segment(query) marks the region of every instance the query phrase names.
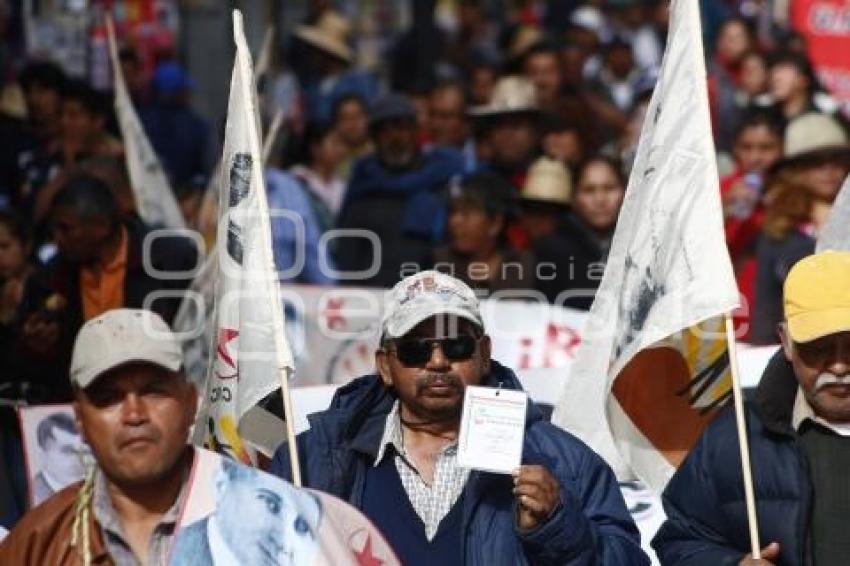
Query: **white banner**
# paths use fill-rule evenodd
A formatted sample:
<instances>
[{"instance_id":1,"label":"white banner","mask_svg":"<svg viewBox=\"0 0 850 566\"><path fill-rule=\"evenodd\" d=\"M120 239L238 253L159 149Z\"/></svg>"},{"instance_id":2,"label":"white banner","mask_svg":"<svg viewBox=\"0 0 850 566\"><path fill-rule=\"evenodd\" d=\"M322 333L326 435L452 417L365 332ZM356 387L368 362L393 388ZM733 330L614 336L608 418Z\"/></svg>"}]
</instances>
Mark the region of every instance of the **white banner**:
<instances>
[{"instance_id":1,"label":"white banner","mask_svg":"<svg viewBox=\"0 0 850 566\"><path fill-rule=\"evenodd\" d=\"M175 566L191 564L207 564L219 566L245 566L259 564L325 565L330 564L378 564L393 566L400 564L384 537L365 516L345 502L322 492L296 488L291 484L254 468L244 466L206 450L198 449L195 455L189 490L168 562Z\"/></svg>"},{"instance_id":2,"label":"white banner","mask_svg":"<svg viewBox=\"0 0 850 566\"><path fill-rule=\"evenodd\" d=\"M152 226L174 229L185 229L185 222L178 204L157 156L142 126L128 93L120 65L112 22L108 19L107 24L110 54L114 78L114 105L122 137L126 162L138 213L144 222Z\"/></svg>"},{"instance_id":3,"label":"white banner","mask_svg":"<svg viewBox=\"0 0 850 566\"><path fill-rule=\"evenodd\" d=\"M369 289L290 285L283 284L280 290L284 306L288 340L295 359L294 384L298 386L345 384L351 379L374 371L374 351L377 345L383 302L383 290ZM494 359L515 370L532 397L539 402L554 404L564 390L580 345L587 312L538 303L484 299L480 302L486 330L492 339ZM756 385L767 362L776 350L777 346L755 347L739 343L739 358L744 386L752 388Z\"/></svg>"},{"instance_id":4,"label":"white banner","mask_svg":"<svg viewBox=\"0 0 850 566\"><path fill-rule=\"evenodd\" d=\"M731 394L731 378L722 316L738 306L738 293L724 237L715 151L711 132L698 3L691 0L674 0L671 5L670 30L658 80L649 105L635 160L602 281L589 315L584 346L579 353L570 385L556 409L552 421L579 436L611 463L620 478L630 477L632 472L660 492L716 410Z\"/></svg>"},{"instance_id":5,"label":"white banner","mask_svg":"<svg viewBox=\"0 0 850 566\"><path fill-rule=\"evenodd\" d=\"M218 261L212 354L214 359L209 370L205 396L206 414L201 416L200 432L207 434L206 445L246 462L252 461L249 445L269 455L284 437L282 423L269 438L252 434L242 426L255 420L243 420L253 412L269 415L256 404L278 388L292 370L292 359L284 334L279 287L272 254L270 222L260 154L256 96L252 75L250 54L245 41L241 13L234 11L234 35L236 54L232 76L223 154L221 161L217 252Z\"/></svg>"},{"instance_id":6,"label":"white banner","mask_svg":"<svg viewBox=\"0 0 850 566\"><path fill-rule=\"evenodd\" d=\"M837 250L850 251L850 175L847 176L835 200L827 223L819 236L816 247L816 253L828 250Z\"/></svg>"}]
</instances>

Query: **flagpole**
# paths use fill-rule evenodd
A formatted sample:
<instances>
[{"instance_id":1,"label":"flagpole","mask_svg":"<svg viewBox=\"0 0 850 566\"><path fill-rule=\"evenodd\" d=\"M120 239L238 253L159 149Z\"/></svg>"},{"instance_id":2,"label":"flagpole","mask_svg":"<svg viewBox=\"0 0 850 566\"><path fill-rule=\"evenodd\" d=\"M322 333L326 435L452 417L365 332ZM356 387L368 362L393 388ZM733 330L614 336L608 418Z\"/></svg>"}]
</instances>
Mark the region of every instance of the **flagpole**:
<instances>
[{"instance_id":1,"label":"flagpole","mask_svg":"<svg viewBox=\"0 0 850 566\"><path fill-rule=\"evenodd\" d=\"M724 313L726 335L732 379L732 386L738 438L739 441L746 507L751 545L751 552L753 559L757 560L761 558L761 549L758 528L757 516L752 478L751 464L744 409L743 397L738 365L735 332L731 313Z\"/></svg>"},{"instance_id":2,"label":"flagpole","mask_svg":"<svg viewBox=\"0 0 850 566\"><path fill-rule=\"evenodd\" d=\"M255 70L255 80L258 81L267 73L270 67L272 54L275 26L271 25L266 29L260 51L258 55Z\"/></svg>"},{"instance_id":3,"label":"flagpole","mask_svg":"<svg viewBox=\"0 0 850 566\"><path fill-rule=\"evenodd\" d=\"M271 252L271 231L263 172L262 154L257 129L254 83L249 68L249 61L245 61L240 55L250 57L246 49L242 50L237 47L237 63L241 78L240 82L243 89L243 96L248 106L248 133L251 154L255 157L252 159L253 175L257 182L257 194L262 204L261 209L263 213L259 219L262 224L261 235L263 248ZM278 373L282 390L283 406L293 484L301 488L301 478L300 463L297 451L292 404L288 381L289 373L289 360L285 359L283 353L286 347L284 329L277 281L275 280L272 291L275 305L272 315ZM233 10L234 39L244 44L243 18L240 10ZM277 273L270 253L267 267L268 273Z\"/></svg>"},{"instance_id":4,"label":"flagpole","mask_svg":"<svg viewBox=\"0 0 850 566\"><path fill-rule=\"evenodd\" d=\"M278 108L270 124L263 146L262 158L265 165L269 158L283 121L283 108Z\"/></svg>"}]
</instances>

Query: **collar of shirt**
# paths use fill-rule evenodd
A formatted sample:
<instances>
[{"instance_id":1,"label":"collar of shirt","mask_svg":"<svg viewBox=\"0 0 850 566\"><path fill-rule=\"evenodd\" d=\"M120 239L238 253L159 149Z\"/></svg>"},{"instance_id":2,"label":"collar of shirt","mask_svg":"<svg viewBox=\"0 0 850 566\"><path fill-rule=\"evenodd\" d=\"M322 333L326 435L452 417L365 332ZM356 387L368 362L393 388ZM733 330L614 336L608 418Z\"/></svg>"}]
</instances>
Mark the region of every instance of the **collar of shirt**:
<instances>
[{"instance_id":1,"label":"collar of shirt","mask_svg":"<svg viewBox=\"0 0 850 566\"><path fill-rule=\"evenodd\" d=\"M805 420L810 420L824 427L841 436L850 437L850 423L832 423L824 419L816 414L804 395L802 389L798 387L797 395L795 401L792 414L792 425L795 431L799 431L800 427Z\"/></svg>"},{"instance_id":2,"label":"collar of shirt","mask_svg":"<svg viewBox=\"0 0 850 566\"><path fill-rule=\"evenodd\" d=\"M374 466L377 467L386 455L388 447L392 446L396 453L412 468L416 469L416 467L410 460L404 445L403 432L400 419L400 402L396 399L390 412L386 418L384 431L375 460ZM441 452L443 454L451 454L456 452L459 442L455 441L446 445Z\"/></svg>"},{"instance_id":3,"label":"collar of shirt","mask_svg":"<svg viewBox=\"0 0 850 566\"><path fill-rule=\"evenodd\" d=\"M132 551L123 532L121 521L112 503L103 472L98 469L95 476L92 500L92 505L94 516L104 535L104 543L110 556L118 563L122 562L122 555L125 560L135 556ZM154 529L153 534L156 535L165 532L168 537L173 536L188 490L189 468L184 474L180 490L175 501L162 517ZM151 556L151 563L155 563L156 557ZM169 549L165 546L164 551Z\"/></svg>"},{"instance_id":4,"label":"collar of shirt","mask_svg":"<svg viewBox=\"0 0 850 566\"><path fill-rule=\"evenodd\" d=\"M224 538L218 525L215 512L207 522L207 537L214 566L229 566L239 564L239 561L233 553Z\"/></svg>"},{"instance_id":5,"label":"collar of shirt","mask_svg":"<svg viewBox=\"0 0 850 566\"><path fill-rule=\"evenodd\" d=\"M390 412L386 417L384 430L375 460L374 465L376 468L381 462L386 454L388 446L393 446L399 454L404 454L403 438L399 418L399 401L395 400Z\"/></svg>"}]
</instances>

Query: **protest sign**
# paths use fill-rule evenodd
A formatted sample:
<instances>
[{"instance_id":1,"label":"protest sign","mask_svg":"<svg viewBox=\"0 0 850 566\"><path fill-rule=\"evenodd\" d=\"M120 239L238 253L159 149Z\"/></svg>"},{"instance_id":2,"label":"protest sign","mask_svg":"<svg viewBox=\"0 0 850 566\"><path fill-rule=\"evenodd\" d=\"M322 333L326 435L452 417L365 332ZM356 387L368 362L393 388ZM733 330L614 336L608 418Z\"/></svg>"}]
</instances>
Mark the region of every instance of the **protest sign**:
<instances>
[{"instance_id":1,"label":"protest sign","mask_svg":"<svg viewBox=\"0 0 850 566\"><path fill-rule=\"evenodd\" d=\"M18 408L22 437L23 451L26 464L30 507L34 507L55 493L67 486L84 478L86 467L93 462L90 450L81 437L76 425L71 404L56 404L58 405L24 406Z\"/></svg>"},{"instance_id":2,"label":"protest sign","mask_svg":"<svg viewBox=\"0 0 850 566\"><path fill-rule=\"evenodd\" d=\"M281 565L360 564L382 564L388 566L400 564L383 537L366 518L350 505L321 492L297 488L279 478L240 464L209 451L197 449L188 496L185 502L169 563L174 564L213 564L225 566L272 563Z\"/></svg>"},{"instance_id":3,"label":"protest sign","mask_svg":"<svg viewBox=\"0 0 850 566\"><path fill-rule=\"evenodd\" d=\"M804 37L809 57L820 82L840 103L846 116L850 116L850 47L850 4L845 0L795 0L791 5L791 24Z\"/></svg>"}]
</instances>

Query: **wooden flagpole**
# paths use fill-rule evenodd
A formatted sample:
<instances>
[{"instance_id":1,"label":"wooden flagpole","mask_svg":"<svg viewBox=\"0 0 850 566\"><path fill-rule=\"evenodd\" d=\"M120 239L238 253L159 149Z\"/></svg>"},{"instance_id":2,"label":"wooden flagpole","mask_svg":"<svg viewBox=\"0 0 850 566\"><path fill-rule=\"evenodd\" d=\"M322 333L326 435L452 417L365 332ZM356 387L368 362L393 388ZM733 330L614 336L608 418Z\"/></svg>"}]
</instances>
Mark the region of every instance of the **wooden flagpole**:
<instances>
[{"instance_id":1,"label":"wooden flagpole","mask_svg":"<svg viewBox=\"0 0 850 566\"><path fill-rule=\"evenodd\" d=\"M276 112L271 122L263 144L262 155L263 165L267 163L283 122L283 109L279 108Z\"/></svg>"},{"instance_id":2,"label":"wooden flagpole","mask_svg":"<svg viewBox=\"0 0 850 566\"><path fill-rule=\"evenodd\" d=\"M728 351L732 378L732 386L738 438L739 442L746 508L751 545L751 553L753 558L757 560L761 559L761 549L759 537L757 515L752 478L751 464L748 439L745 418L742 388L739 373L734 325L731 313L726 313L724 317Z\"/></svg>"}]
</instances>

